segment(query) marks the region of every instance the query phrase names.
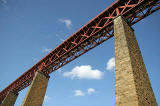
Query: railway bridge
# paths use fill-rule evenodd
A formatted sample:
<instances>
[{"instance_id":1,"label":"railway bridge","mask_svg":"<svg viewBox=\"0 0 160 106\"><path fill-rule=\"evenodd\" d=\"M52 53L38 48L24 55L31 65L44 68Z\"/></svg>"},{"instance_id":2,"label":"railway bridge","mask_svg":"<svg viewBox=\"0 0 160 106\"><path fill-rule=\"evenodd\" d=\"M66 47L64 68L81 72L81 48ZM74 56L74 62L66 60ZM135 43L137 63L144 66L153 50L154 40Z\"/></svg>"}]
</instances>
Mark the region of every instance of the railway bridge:
<instances>
[{"instance_id":1,"label":"railway bridge","mask_svg":"<svg viewBox=\"0 0 160 106\"><path fill-rule=\"evenodd\" d=\"M140 50L133 30L132 25L133 25L160 9L160 0L117 0L113 3L98 15L81 28L67 39L54 49L48 54L33 66L0 92L0 106L14 106L17 97L19 92L20 91L29 86L29 89L21 106L42 106L49 79L49 75L54 71L65 65L75 59L79 57L88 51L111 38L114 37L115 47L115 106L158 106L151 85Z\"/></svg>"}]
</instances>

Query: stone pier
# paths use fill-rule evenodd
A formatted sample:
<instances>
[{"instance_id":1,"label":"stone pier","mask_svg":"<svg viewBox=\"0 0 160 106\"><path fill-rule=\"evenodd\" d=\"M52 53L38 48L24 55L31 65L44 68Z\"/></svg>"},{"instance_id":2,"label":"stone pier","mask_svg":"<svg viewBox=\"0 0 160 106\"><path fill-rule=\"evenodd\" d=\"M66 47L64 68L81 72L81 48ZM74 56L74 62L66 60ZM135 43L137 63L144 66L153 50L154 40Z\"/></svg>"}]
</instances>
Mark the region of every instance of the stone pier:
<instances>
[{"instance_id":1,"label":"stone pier","mask_svg":"<svg viewBox=\"0 0 160 106\"><path fill-rule=\"evenodd\" d=\"M15 103L18 95L18 93L14 91L9 91L4 100L3 100L1 105L0 106L14 106Z\"/></svg>"},{"instance_id":2,"label":"stone pier","mask_svg":"<svg viewBox=\"0 0 160 106\"><path fill-rule=\"evenodd\" d=\"M46 91L48 83L49 77L49 76L44 74L44 73L37 71L32 82L28 91L23 102L21 106L42 106Z\"/></svg>"},{"instance_id":3,"label":"stone pier","mask_svg":"<svg viewBox=\"0 0 160 106\"><path fill-rule=\"evenodd\" d=\"M133 30L130 25L128 25L126 20L121 16L119 16L114 19L114 28L115 48L115 106L158 106L152 89L150 82L141 53Z\"/></svg>"}]
</instances>

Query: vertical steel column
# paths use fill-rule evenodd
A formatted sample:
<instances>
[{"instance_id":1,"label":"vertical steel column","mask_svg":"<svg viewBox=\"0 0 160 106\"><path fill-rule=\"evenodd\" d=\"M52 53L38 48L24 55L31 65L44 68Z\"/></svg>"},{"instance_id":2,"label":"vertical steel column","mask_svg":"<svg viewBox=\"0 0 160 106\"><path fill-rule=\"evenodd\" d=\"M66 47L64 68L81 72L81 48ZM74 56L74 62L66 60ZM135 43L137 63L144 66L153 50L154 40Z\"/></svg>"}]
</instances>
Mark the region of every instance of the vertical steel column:
<instances>
[{"instance_id":1,"label":"vertical steel column","mask_svg":"<svg viewBox=\"0 0 160 106\"><path fill-rule=\"evenodd\" d=\"M133 30L127 23L127 21L121 16L119 16L114 19L114 27L115 47L115 97L115 106L158 106L151 86L150 82L141 53Z\"/></svg>"},{"instance_id":2,"label":"vertical steel column","mask_svg":"<svg viewBox=\"0 0 160 106\"><path fill-rule=\"evenodd\" d=\"M48 83L49 77L49 76L44 74L44 73L37 71L31 84L29 89L23 102L21 106L42 106L46 91Z\"/></svg>"}]
</instances>

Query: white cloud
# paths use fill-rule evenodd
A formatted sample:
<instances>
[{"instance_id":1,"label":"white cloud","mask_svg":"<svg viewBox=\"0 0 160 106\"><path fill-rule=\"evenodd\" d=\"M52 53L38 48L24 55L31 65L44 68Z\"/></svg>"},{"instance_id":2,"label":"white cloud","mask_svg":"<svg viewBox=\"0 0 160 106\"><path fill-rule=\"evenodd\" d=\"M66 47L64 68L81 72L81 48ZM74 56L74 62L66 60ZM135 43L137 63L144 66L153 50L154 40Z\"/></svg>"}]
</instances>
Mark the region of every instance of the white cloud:
<instances>
[{"instance_id":1,"label":"white cloud","mask_svg":"<svg viewBox=\"0 0 160 106\"><path fill-rule=\"evenodd\" d=\"M81 66L77 66L74 68L73 68L71 72L64 72L63 75L65 77L70 77L72 79L76 78L79 79L93 79L100 80L102 78L103 74L104 73L100 71L96 69L97 70L93 70L91 66L89 65L83 65Z\"/></svg>"},{"instance_id":2,"label":"white cloud","mask_svg":"<svg viewBox=\"0 0 160 106\"><path fill-rule=\"evenodd\" d=\"M93 88L88 88L87 93L90 94L94 93L95 91L95 89Z\"/></svg>"},{"instance_id":3,"label":"white cloud","mask_svg":"<svg viewBox=\"0 0 160 106\"><path fill-rule=\"evenodd\" d=\"M94 93L95 92L97 91L93 88L89 88L88 87L87 92L82 92L84 91L77 89L79 90L74 90L73 93L74 91L74 96L85 96L86 94L90 95Z\"/></svg>"},{"instance_id":4,"label":"white cloud","mask_svg":"<svg viewBox=\"0 0 160 106\"><path fill-rule=\"evenodd\" d=\"M63 42L64 40L65 39L61 38L59 34L56 34L56 36L59 40Z\"/></svg>"},{"instance_id":5,"label":"white cloud","mask_svg":"<svg viewBox=\"0 0 160 106\"><path fill-rule=\"evenodd\" d=\"M43 48L42 51L43 52L47 52L47 53L51 51L52 49L47 48Z\"/></svg>"},{"instance_id":6,"label":"white cloud","mask_svg":"<svg viewBox=\"0 0 160 106\"><path fill-rule=\"evenodd\" d=\"M56 71L59 73L63 72L62 71L62 68L60 68Z\"/></svg>"},{"instance_id":7,"label":"white cloud","mask_svg":"<svg viewBox=\"0 0 160 106\"><path fill-rule=\"evenodd\" d=\"M72 21L69 19L59 19L60 22L65 24L67 28L69 28L70 29L72 25Z\"/></svg>"},{"instance_id":8,"label":"white cloud","mask_svg":"<svg viewBox=\"0 0 160 106\"><path fill-rule=\"evenodd\" d=\"M35 62L38 62L39 59L34 57L31 59Z\"/></svg>"},{"instance_id":9,"label":"white cloud","mask_svg":"<svg viewBox=\"0 0 160 106\"><path fill-rule=\"evenodd\" d=\"M112 59L111 57L107 63L107 65L106 69L109 70L113 70L115 67L115 58L113 56Z\"/></svg>"},{"instance_id":10,"label":"white cloud","mask_svg":"<svg viewBox=\"0 0 160 106\"><path fill-rule=\"evenodd\" d=\"M79 90L75 90L74 92L74 96L84 96L85 95L83 91Z\"/></svg>"},{"instance_id":11,"label":"white cloud","mask_svg":"<svg viewBox=\"0 0 160 106\"><path fill-rule=\"evenodd\" d=\"M49 102L51 99L49 96L45 95L44 100L44 102Z\"/></svg>"}]
</instances>

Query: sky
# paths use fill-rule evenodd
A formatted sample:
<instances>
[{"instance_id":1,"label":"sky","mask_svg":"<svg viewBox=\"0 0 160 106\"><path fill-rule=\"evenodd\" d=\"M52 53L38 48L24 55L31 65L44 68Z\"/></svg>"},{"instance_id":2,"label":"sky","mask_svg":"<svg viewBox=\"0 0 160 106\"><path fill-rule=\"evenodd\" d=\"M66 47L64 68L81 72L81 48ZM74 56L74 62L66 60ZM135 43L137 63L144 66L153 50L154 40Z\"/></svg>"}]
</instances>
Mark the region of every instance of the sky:
<instances>
[{"instance_id":1,"label":"sky","mask_svg":"<svg viewBox=\"0 0 160 106\"><path fill-rule=\"evenodd\" d=\"M115 0L0 0L0 69L0 90L2 90L11 83L28 69L36 63L50 51L60 44L67 38L111 4ZM50 77L44 101L43 106L103 106L115 106L115 82L114 69L115 65L114 54L114 38L111 38L102 44L91 50L85 54L56 71L50 74ZM149 16L133 26L136 37L139 44L152 86L158 104L160 104L160 83L159 85L160 78L159 76L160 74L159 68L160 64L160 55L159 43L160 37L160 20L160 11L157 12ZM28 88L20 91L15 106L20 106L22 103Z\"/></svg>"}]
</instances>

